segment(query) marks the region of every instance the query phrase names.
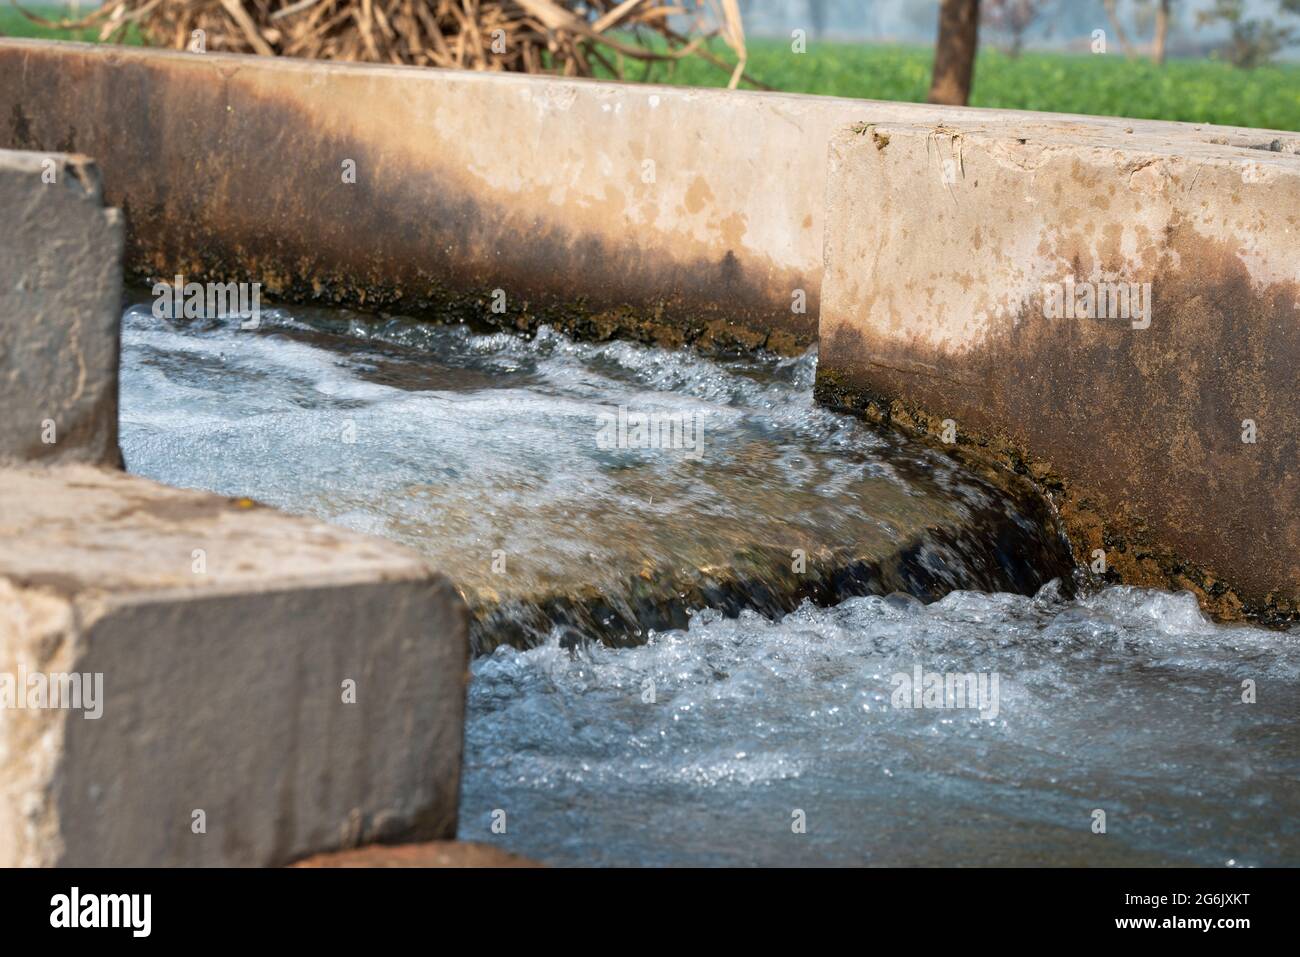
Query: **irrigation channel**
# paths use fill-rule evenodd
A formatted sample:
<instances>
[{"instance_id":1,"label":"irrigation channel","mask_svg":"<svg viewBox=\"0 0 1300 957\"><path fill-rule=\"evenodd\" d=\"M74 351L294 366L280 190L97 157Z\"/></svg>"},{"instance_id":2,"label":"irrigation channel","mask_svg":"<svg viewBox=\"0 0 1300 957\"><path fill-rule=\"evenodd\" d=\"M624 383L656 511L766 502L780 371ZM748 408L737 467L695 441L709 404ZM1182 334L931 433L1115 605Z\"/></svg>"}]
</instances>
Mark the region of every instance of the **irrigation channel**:
<instances>
[{"instance_id":1,"label":"irrigation channel","mask_svg":"<svg viewBox=\"0 0 1300 957\"><path fill-rule=\"evenodd\" d=\"M147 302L126 309L123 332L121 442L129 470L172 484L243 496L400 541L424 552L462 587L475 618L460 833L553 864L1132 864L1277 865L1300 861L1300 653L1293 633L1207 622L1191 595L1077 584L1067 551L1039 502L1013 499L934 451L813 404L814 357L716 360L624 342L578 343L544 330L534 337L304 308L264 310L257 330L238 321L155 319ZM677 428L669 447L645 447L645 421Z\"/></svg>"}]
</instances>

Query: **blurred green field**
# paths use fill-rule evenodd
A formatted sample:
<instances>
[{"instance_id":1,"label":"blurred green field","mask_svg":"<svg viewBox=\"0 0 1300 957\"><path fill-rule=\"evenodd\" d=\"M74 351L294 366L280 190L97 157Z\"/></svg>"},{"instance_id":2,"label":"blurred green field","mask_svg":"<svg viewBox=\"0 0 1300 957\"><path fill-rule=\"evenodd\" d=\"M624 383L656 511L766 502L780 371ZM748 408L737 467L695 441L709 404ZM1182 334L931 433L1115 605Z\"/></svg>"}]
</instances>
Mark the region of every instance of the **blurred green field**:
<instances>
[{"instance_id":1,"label":"blurred green field","mask_svg":"<svg viewBox=\"0 0 1300 957\"><path fill-rule=\"evenodd\" d=\"M98 27L78 30L64 30L52 29L31 21L11 5L8 0L0 0L0 36L47 38L93 42L97 39ZM50 21L69 16L64 8L36 3L24 3L23 8ZM97 5L91 0L87 0L81 7L82 16ZM139 43L138 34L130 28L126 43Z\"/></svg>"},{"instance_id":2,"label":"blurred green field","mask_svg":"<svg viewBox=\"0 0 1300 957\"><path fill-rule=\"evenodd\" d=\"M1217 60L1170 60L1161 68L1144 59L1128 61L1117 51L1104 55L1027 52L1015 59L986 46L977 59L971 105L976 106L1201 122L1300 131L1300 64L1280 64L1246 71ZM746 74L782 91L901 101L924 101L928 88L933 54L930 48L810 43L807 53L794 54L786 41L753 40ZM689 85L726 86L727 73L697 59L678 63L671 73L660 67L651 79Z\"/></svg>"},{"instance_id":3,"label":"blurred green field","mask_svg":"<svg viewBox=\"0 0 1300 957\"><path fill-rule=\"evenodd\" d=\"M1300 64L1281 64L1245 71L1216 60L1172 60L1160 68L1143 59L1128 61L1118 51L1106 55L1026 53L1016 60L986 46L977 62L972 104L977 106L1188 121L1300 131ZM794 54L785 40L751 40L748 75L781 91L900 101L923 101L928 89L933 50L923 47L860 45L810 42L807 53ZM656 65L648 74L650 81L698 86L726 86L728 73L695 57L672 66ZM53 31L30 22L5 2L0 0L0 34L94 40L94 31ZM642 77L641 67L631 67L630 76ZM715 44L714 50L725 56L725 48Z\"/></svg>"}]
</instances>

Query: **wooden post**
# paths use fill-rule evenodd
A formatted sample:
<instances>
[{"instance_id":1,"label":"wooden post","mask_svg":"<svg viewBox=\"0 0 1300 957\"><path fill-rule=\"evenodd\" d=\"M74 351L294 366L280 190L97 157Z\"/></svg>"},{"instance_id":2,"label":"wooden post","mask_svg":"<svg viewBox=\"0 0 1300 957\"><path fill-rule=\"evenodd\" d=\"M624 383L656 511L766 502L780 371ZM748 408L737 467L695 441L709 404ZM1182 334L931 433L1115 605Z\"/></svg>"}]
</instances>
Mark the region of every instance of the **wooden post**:
<instances>
[{"instance_id":1,"label":"wooden post","mask_svg":"<svg viewBox=\"0 0 1300 957\"><path fill-rule=\"evenodd\" d=\"M931 103L951 105L966 105L969 99L973 76L975 56L978 44L979 0L942 0L940 11L932 83L927 100Z\"/></svg>"}]
</instances>

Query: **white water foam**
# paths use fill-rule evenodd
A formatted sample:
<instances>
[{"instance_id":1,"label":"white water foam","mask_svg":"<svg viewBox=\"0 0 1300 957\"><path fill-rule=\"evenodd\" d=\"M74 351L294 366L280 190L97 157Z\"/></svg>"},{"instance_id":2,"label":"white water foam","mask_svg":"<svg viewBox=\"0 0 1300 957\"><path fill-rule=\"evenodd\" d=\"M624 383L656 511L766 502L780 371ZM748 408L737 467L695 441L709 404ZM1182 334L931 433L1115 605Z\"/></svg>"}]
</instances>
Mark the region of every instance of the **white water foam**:
<instances>
[{"instance_id":1,"label":"white water foam","mask_svg":"<svg viewBox=\"0 0 1300 957\"><path fill-rule=\"evenodd\" d=\"M904 596L852 598L828 610L806 606L775 623L749 612L734 620L702 612L687 630L657 635L644 647L563 649L557 640L526 652L503 648L473 665L460 836L490 842L554 864L923 865L1131 864L1294 865L1300 852L1300 652L1293 635L1208 623L1192 596L1116 587L1076 602L1061 602L1051 585L1037 597L959 592L927 606ZM999 713L988 721L975 711L895 708L893 676L920 665L929 672L998 673ZM507 810L507 834L491 833L495 809ZM1257 682L1258 702L1242 703L1245 679ZM1106 811L1107 833L1092 833L1094 810ZM793 833L794 811L805 812L807 833Z\"/></svg>"}]
</instances>

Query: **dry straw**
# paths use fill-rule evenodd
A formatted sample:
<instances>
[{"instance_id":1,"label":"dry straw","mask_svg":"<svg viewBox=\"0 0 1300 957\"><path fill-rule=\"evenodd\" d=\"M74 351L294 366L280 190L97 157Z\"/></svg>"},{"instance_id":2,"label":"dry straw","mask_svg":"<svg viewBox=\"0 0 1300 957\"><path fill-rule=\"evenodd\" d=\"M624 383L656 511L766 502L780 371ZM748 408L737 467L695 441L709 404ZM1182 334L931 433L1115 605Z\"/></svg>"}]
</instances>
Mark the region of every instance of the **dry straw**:
<instances>
[{"instance_id":1,"label":"dry straw","mask_svg":"<svg viewBox=\"0 0 1300 957\"><path fill-rule=\"evenodd\" d=\"M655 0L251 0L109 0L83 18L52 21L20 8L30 20L48 26L98 30L100 41L121 41L134 30L149 44L184 49L473 69L592 76L599 68L622 80L636 63L644 80L655 66L696 55L731 73L730 88L741 82L747 57L738 0L681 0L668 6ZM715 55L705 44L719 34L734 54L734 65Z\"/></svg>"}]
</instances>

